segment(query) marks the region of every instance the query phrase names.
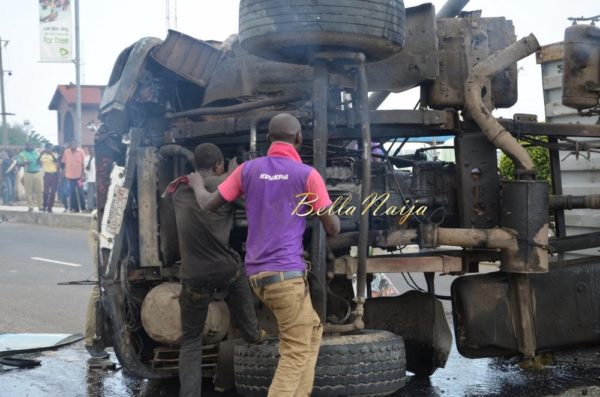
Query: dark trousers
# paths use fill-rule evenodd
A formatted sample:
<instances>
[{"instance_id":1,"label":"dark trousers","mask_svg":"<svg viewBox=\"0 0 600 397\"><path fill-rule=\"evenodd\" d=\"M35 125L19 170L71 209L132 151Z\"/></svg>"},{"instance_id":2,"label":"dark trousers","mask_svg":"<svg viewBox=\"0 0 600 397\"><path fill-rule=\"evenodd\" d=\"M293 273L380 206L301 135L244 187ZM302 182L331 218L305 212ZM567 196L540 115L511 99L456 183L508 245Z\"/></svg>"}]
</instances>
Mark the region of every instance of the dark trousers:
<instances>
[{"instance_id":1,"label":"dark trousers","mask_svg":"<svg viewBox=\"0 0 600 397\"><path fill-rule=\"evenodd\" d=\"M3 204L8 205L6 204L11 204L14 200L14 194L15 178L14 174L5 174L2 182L3 194Z\"/></svg>"},{"instance_id":2,"label":"dark trousers","mask_svg":"<svg viewBox=\"0 0 600 397\"><path fill-rule=\"evenodd\" d=\"M59 177L58 172L52 173L44 173L43 182L44 189L43 192L43 208L51 212L53 207L56 195Z\"/></svg>"},{"instance_id":3,"label":"dark trousers","mask_svg":"<svg viewBox=\"0 0 600 397\"><path fill-rule=\"evenodd\" d=\"M79 179L68 179L69 184L70 198L70 209L73 211L78 212L81 210L85 210L85 201L83 191L79 185Z\"/></svg>"},{"instance_id":4,"label":"dark trousers","mask_svg":"<svg viewBox=\"0 0 600 397\"><path fill-rule=\"evenodd\" d=\"M65 210L69 210L69 204L70 188L68 179L61 173L59 177L58 190L58 197L60 201L61 201L63 205Z\"/></svg>"},{"instance_id":5,"label":"dark trousers","mask_svg":"<svg viewBox=\"0 0 600 397\"><path fill-rule=\"evenodd\" d=\"M96 208L96 183L94 182L87 182L87 188L86 205L88 210L92 210L92 209Z\"/></svg>"},{"instance_id":6,"label":"dark trousers","mask_svg":"<svg viewBox=\"0 0 600 397\"><path fill-rule=\"evenodd\" d=\"M213 299L220 284L208 285L205 281L189 280L182 280L182 288L179 300L181 311L182 335L182 343L180 348L179 363L180 397L201 396L202 374L202 333L205 323L209 304ZM253 297L245 273L241 272L234 281L221 283L222 287L228 288L228 295L226 299L229 309L244 339L249 342L256 342L260 337L258 323L253 303Z\"/></svg>"}]
</instances>

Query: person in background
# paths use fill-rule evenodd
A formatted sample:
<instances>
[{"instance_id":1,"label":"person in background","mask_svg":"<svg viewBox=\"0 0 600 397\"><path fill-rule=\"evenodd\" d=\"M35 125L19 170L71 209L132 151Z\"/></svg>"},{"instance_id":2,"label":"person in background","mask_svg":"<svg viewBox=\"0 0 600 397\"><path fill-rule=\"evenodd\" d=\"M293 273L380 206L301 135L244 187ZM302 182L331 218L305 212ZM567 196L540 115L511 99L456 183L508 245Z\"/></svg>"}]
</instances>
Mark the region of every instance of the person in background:
<instances>
[{"instance_id":1,"label":"person in background","mask_svg":"<svg viewBox=\"0 0 600 397\"><path fill-rule=\"evenodd\" d=\"M42 210L42 181L39 162L38 161L39 155L35 150L32 142L28 141L26 144L25 149L18 154L17 159L17 164L24 167L24 174L23 181L29 212L33 212L35 206Z\"/></svg>"},{"instance_id":2,"label":"person in background","mask_svg":"<svg viewBox=\"0 0 600 397\"><path fill-rule=\"evenodd\" d=\"M97 326L96 319L97 321L96 312L97 306L100 299L100 293L99 284L95 284L92 289L88 301L84 331L85 347L91 357L101 359L108 359L109 355L104 349L102 339L96 333ZM92 211L92 220L88 232L88 245L93 259L94 273L97 278L98 262L98 220L96 211Z\"/></svg>"},{"instance_id":3,"label":"person in background","mask_svg":"<svg viewBox=\"0 0 600 397\"><path fill-rule=\"evenodd\" d=\"M62 162L64 165L64 173L69 183L70 201L70 212L80 212L80 210L85 210L85 204L83 192L80 184L84 176L85 152L77 146L77 141L74 140L69 143L69 147L63 152Z\"/></svg>"},{"instance_id":4,"label":"person in background","mask_svg":"<svg viewBox=\"0 0 600 397\"><path fill-rule=\"evenodd\" d=\"M59 174L59 179L57 191L59 200L63 204L64 210L63 212L69 212L69 185L67 180L64 174L64 165L62 161L63 156L65 149L61 146L55 146L54 152L58 154L59 158L59 167L60 165Z\"/></svg>"},{"instance_id":5,"label":"person in background","mask_svg":"<svg viewBox=\"0 0 600 397\"><path fill-rule=\"evenodd\" d=\"M0 170L3 176L2 181L3 205L12 205L15 198L14 191L15 184L16 178L16 169L17 171L16 161L14 158L14 154L10 151L3 151L1 159L1 166Z\"/></svg>"},{"instance_id":6,"label":"person in background","mask_svg":"<svg viewBox=\"0 0 600 397\"><path fill-rule=\"evenodd\" d=\"M44 173L43 178L43 204L42 211L52 213L53 211L53 207L57 189L59 176L58 156L53 151L53 146L51 143L47 143L44 150L40 155L38 160Z\"/></svg>"},{"instance_id":7,"label":"person in background","mask_svg":"<svg viewBox=\"0 0 600 397\"><path fill-rule=\"evenodd\" d=\"M95 157L94 148L90 146L89 150L89 154L85 160L85 170L87 189L87 195L86 202L87 210L91 212L96 206L96 176Z\"/></svg>"}]
</instances>

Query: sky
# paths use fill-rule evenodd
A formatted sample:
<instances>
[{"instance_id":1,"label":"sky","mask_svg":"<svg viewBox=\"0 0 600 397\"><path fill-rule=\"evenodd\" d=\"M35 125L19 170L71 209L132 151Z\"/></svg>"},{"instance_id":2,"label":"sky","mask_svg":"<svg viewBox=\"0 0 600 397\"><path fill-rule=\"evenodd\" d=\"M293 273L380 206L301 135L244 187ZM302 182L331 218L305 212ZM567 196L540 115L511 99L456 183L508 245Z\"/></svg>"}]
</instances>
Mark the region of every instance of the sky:
<instances>
[{"instance_id":1,"label":"sky","mask_svg":"<svg viewBox=\"0 0 600 397\"><path fill-rule=\"evenodd\" d=\"M38 0L0 0L0 39L10 41L3 49L3 67L12 74L5 73L5 89L6 111L16 115L7 117L10 124L23 124L27 119L32 129L56 143L57 138L57 113L47 109L58 84L75 83L75 66L69 63L39 63L39 50ZM106 85L116 57L122 50L143 37L151 36L165 39L167 32L167 0L80 0L80 18L82 73L82 84ZM513 21L518 38L534 32L541 45L562 41L565 28L570 25L568 16L591 16L600 14L600 0L471 0L464 10L482 9L484 18L502 16ZM203 40L223 40L238 30L238 0L171 0L171 28L175 26L174 3L177 3L177 30ZM543 118L543 103L540 68L533 55L519 63L519 101L510 109L502 109L495 112L497 116L511 117L513 113L534 113ZM381 108L412 108L419 95L414 91L407 94L392 95ZM407 7L423 4L422 1L408 0L404 2ZM431 1L439 9L444 4L444 0Z\"/></svg>"}]
</instances>

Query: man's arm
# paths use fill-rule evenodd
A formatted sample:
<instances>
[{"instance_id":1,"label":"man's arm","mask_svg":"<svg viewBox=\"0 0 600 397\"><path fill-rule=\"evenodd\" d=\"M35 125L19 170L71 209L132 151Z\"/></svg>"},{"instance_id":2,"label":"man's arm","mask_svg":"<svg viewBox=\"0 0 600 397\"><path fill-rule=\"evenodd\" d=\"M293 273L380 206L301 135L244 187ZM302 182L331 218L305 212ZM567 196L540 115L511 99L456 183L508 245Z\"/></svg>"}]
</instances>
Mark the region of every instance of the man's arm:
<instances>
[{"instance_id":1,"label":"man's arm","mask_svg":"<svg viewBox=\"0 0 600 397\"><path fill-rule=\"evenodd\" d=\"M196 200L198 204L202 210L214 212L223 205L227 202L221 195L217 189L212 193L207 191L205 185L204 180L201 175L197 172L194 173L190 174L189 179L189 184L193 189L195 194Z\"/></svg>"},{"instance_id":2,"label":"man's arm","mask_svg":"<svg viewBox=\"0 0 600 397\"><path fill-rule=\"evenodd\" d=\"M215 191L211 193L207 190L202 176L197 173L191 174L189 178L189 184L194 190L197 201L201 209L213 212L228 202L232 202L242 195L243 191L242 186L242 170L244 167L244 163L235 169L218 187Z\"/></svg>"},{"instance_id":3,"label":"man's arm","mask_svg":"<svg viewBox=\"0 0 600 397\"><path fill-rule=\"evenodd\" d=\"M15 159L13 159L10 165L6 171L5 173L7 174L11 172L16 165L17 167L17 160Z\"/></svg>"},{"instance_id":4,"label":"man's arm","mask_svg":"<svg viewBox=\"0 0 600 397\"><path fill-rule=\"evenodd\" d=\"M333 215L326 214L318 216L323 226L326 233L331 236L336 235L340 233L340 221L338 215Z\"/></svg>"},{"instance_id":5,"label":"man's arm","mask_svg":"<svg viewBox=\"0 0 600 397\"><path fill-rule=\"evenodd\" d=\"M26 158L21 152L17 157L17 165L21 166L25 166L29 164L29 163Z\"/></svg>"}]
</instances>

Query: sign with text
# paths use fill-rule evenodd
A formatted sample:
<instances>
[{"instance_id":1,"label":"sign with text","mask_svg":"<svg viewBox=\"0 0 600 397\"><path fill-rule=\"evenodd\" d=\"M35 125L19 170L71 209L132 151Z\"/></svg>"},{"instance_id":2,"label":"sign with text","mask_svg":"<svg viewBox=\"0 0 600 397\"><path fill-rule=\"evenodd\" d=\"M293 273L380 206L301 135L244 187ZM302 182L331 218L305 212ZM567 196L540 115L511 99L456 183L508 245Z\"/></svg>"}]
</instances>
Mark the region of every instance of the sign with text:
<instances>
[{"instance_id":1,"label":"sign with text","mask_svg":"<svg viewBox=\"0 0 600 397\"><path fill-rule=\"evenodd\" d=\"M40 43L40 62L72 62L73 58L72 51L73 42L72 35L72 28L71 7L70 0L39 0Z\"/></svg>"}]
</instances>

